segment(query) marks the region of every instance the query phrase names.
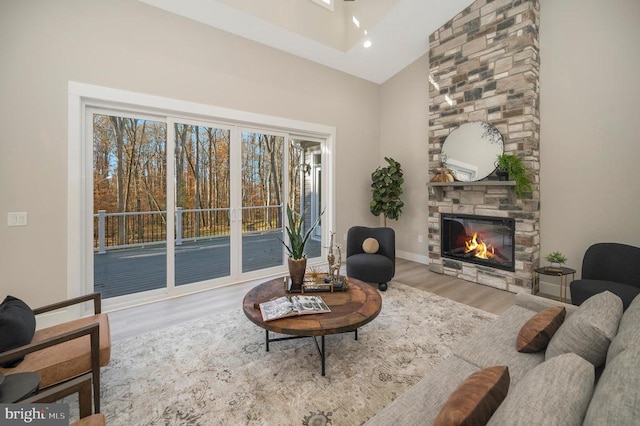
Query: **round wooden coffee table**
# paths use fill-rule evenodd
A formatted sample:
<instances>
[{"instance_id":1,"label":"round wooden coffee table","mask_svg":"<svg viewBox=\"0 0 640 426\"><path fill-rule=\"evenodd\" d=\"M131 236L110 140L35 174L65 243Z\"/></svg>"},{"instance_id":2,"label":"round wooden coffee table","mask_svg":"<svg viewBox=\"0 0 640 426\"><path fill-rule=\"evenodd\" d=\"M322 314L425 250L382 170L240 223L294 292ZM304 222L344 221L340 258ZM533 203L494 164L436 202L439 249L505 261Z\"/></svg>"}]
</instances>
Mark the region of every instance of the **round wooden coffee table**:
<instances>
[{"instance_id":1,"label":"round wooden coffee table","mask_svg":"<svg viewBox=\"0 0 640 426\"><path fill-rule=\"evenodd\" d=\"M265 322L258 307L260 303L268 301L278 297L292 295L285 291L282 277L257 285L245 295L243 302L243 309L246 316L254 323L266 331L265 347L267 352L271 342L307 337L313 338L321 360L321 374L325 376L325 350L324 337L328 335L349 332L354 332L357 341L357 329L373 320L381 312L382 300L380 293L373 286L352 278L348 278L348 290L332 292L308 293L314 295L319 295L331 309L330 313L313 314L290 317ZM269 331L289 335L291 337L269 338ZM322 337L319 345L316 336Z\"/></svg>"}]
</instances>

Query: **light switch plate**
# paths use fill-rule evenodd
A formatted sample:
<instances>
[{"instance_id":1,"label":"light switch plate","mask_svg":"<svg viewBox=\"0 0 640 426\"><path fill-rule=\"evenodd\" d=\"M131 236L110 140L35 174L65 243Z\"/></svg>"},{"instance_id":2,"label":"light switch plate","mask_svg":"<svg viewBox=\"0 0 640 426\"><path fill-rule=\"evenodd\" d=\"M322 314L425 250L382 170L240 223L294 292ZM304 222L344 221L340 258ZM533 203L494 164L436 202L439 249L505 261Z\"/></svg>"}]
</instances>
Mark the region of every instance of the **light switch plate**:
<instances>
[{"instance_id":1,"label":"light switch plate","mask_svg":"<svg viewBox=\"0 0 640 426\"><path fill-rule=\"evenodd\" d=\"M27 212L9 212L8 215L8 226L12 227L13 226L26 226L27 224Z\"/></svg>"}]
</instances>

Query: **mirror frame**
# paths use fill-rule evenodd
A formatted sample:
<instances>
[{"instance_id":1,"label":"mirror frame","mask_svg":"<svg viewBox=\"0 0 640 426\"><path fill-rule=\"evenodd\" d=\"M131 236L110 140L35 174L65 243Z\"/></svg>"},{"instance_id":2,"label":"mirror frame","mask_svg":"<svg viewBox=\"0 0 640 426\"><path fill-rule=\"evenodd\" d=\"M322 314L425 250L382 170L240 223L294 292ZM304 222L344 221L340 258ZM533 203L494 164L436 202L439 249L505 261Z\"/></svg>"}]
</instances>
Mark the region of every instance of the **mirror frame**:
<instances>
[{"instance_id":1,"label":"mirror frame","mask_svg":"<svg viewBox=\"0 0 640 426\"><path fill-rule=\"evenodd\" d=\"M450 170L458 181L467 182L474 182L486 179L496 170L497 157L504 153L504 138L497 128L490 123L482 121L472 121L460 125L447 136L442 145L441 152L441 162L443 166ZM481 158L481 164L473 163ZM457 158L450 158L454 154ZM447 142L450 146L447 151Z\"/></svg>"}]
</instances>

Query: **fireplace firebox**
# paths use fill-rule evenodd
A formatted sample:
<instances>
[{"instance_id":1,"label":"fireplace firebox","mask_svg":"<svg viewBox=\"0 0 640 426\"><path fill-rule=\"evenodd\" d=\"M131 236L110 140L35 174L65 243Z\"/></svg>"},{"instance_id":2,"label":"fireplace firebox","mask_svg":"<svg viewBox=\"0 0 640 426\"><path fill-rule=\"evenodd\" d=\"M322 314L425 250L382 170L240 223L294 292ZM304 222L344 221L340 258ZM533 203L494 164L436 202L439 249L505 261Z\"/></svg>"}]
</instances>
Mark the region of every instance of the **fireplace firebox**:
<instances>
[{"instance_id":1,"label":"fireplace firebox","mask_svg":"<svg viewBox=\"0 0 640 426\"><path fill-rule=\"evenodd\" d=\"M515 271L515 220L510 218L455 214L443 214L441 216L441 253L442 257L478 264L509 271Z\"/></svg>"}]
</instances>

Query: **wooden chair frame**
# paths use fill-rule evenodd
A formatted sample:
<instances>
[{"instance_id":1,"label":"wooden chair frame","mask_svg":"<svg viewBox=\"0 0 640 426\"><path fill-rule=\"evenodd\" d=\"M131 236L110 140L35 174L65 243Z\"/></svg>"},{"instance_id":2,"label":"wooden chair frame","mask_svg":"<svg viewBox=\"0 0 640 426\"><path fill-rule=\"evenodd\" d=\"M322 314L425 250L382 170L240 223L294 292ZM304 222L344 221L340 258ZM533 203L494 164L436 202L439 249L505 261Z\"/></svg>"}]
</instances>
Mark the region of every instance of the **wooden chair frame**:
<instances>
[{"instance_id":1,"label":"wooden chair frame","mask_svg":"<svg viewBox=\"0 0 640 426\"><path fill-rule=\"evenodd\" d=\"M52 403L78 392L79 412L80 418L86 417L92 415L92 404L91 400L92 388L92 373L87 373L83 375L70 380L61 384L52 386L26 399L19 401L20 404L37 403Z\"/></svg>"},{"instance_id":2,"label":"wooden chair frame","mask_svg":"<svg viewBox=\"0 0 640 426\"><path fill-rule=\"evenodd\" d=\"M100 413L100 361L99 332L99 323L95 323L77 329L77 330L61 334L57 336L36 343L32 343L7 351L0 353L0 364L46 348L88 335L90 336L91 356L91 371L93 386L95 413ZM93 300L95 314L101 314L101 298L100 293L92 293L87 295L81 296L41 307L33 310L35 315L52 311L77 304ZM74 379L72 378L62 383L67 383ZM58 385L47 387L46 389L52 388Z\"/></svg>"}]
</instances>

